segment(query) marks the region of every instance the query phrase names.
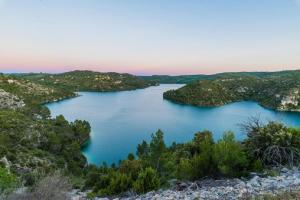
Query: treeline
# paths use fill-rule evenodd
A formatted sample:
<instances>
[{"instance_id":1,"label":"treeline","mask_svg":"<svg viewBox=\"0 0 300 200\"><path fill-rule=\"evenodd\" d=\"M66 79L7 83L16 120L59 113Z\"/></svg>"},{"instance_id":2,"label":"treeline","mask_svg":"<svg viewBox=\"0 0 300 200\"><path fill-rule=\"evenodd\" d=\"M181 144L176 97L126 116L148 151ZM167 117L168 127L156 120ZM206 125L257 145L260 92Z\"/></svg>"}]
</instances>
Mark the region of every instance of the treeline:
<instances>
[{"instance_id":1,"label":"treeline","mask_svg":"<svg viewBox=\"0 0 300 200\"><path fill-rule=\"evenodd\" d=\"M205 131L196 133L192 141L182 144L175 143L168 147L165 144L162 131L158 130L153 136L149 144L145 141L138 145L136 154L137 158L132 154L129 154L127 159L120 162L118 166L114 165L110 167L104 165L99 167L93 166L89 166L85 172L85 181L84 189L92 189L91 197L96 196L102 196L120 194L129 191L139 193L143 193L163 187L168 186L168 180L174 179L183 180L196 180L205 177L246 177L251 172L261 172L265 169L270 167L287 166L291 167L300 163L300 129L285 127L282 123L271 122L266 125L262 125L255 120L242 126L247 130L248 138L244 141L240 142L235 140L234 133L230 132L224 133L223 138L218 141L214 141L211 132Z\"/></svg>"},{"instance_id":2,"label":"treeline","mask_svg":"<svg viewBox=\"0 0 300 200\"><path fill-rule=\"evenodd\" d=\"M211 80L220 79L237 78L248 77L261 78L282 77L293 77L300 76L300 70L284 70L286 71L266 72L228 72L220 73L209 75L204 74L190 75L179 75L175 76L165 75L140 76L139 77L145 80L152 81L159 83L172 84L186 84L199 80Z\"/></svg>"}]
</instances>

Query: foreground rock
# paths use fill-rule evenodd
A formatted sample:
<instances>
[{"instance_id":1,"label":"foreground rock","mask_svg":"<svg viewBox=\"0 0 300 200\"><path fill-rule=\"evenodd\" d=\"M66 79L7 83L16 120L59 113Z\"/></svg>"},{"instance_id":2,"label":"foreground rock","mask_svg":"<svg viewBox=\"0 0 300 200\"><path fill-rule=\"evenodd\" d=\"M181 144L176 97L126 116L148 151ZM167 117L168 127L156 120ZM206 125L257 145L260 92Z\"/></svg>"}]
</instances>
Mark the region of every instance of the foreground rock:
<instances>
[{"instance_id":1,"label":"foreground rock","mask_svg":"<svg viewBox=\"0 0 300 200\"><path fill-rule=\"evenodd\" d=\"M299 169L295 168L291 170L288 170L284 168L277 177L273 177L269 176L265 177L260 177L254 174L252 178L248 180L236 179L213 180L209 179L193 182L183 182L175 184L169 189L149 192L146 194L133 196L114 198L96 198L95 200L113 199L124 200L129 200L133 199L142 200L159 200L163 199L167 200L176 199L206 199L210 200L223 199L229 200L242 199L249 199L267 194L276 196L277 195L284 192L289 192L293 191L300 190L300 173ZM82 200L86 199L86 193L81 193L74 191L71 195L73 200Z\"/></svg>"}]
</instances>

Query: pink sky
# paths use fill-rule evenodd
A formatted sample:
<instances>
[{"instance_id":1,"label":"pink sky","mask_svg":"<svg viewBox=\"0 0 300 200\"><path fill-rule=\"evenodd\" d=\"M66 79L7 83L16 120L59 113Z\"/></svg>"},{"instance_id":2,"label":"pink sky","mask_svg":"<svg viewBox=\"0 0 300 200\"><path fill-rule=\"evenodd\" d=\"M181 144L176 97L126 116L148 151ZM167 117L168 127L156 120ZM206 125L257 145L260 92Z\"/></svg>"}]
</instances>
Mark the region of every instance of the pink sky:
<instances>
[{"instance_id":1,"label":"pink sky","mask_svg":"<svg viewBox=\"0 0 300 200\"><path fill-rule=\"evenodd\" d=\"M49 1L33 0L29 1L17 0L0 0L0 72L61 72L80 69L84 70L125 72L135 74L168 74L172 75L185 74L208 74L232 71L272 71L292 69L300 69L300 8L299 0L288 0L284 1L264 0L241 1L231 0L195 0L185 1L177 0L167 1L155 0L149 1L125 0L121 2L116 0L90 1L53 0Z\"/></svg>"}]
</instances>

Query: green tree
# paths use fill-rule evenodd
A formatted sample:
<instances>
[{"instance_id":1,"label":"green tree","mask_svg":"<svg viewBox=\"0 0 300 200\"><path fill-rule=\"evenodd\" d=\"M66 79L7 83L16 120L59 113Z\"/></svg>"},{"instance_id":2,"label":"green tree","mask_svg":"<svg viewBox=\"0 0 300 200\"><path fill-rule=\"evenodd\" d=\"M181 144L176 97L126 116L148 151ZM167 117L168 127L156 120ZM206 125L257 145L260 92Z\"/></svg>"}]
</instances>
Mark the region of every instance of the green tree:
<instances>
[{"instance_id":1,"label":"green tree","mask_svg":"<svg viewBox=\"0 0 300 200\"><path fill-rule=\"evenodd\" d=\"M153 167L158 170L160 169L160 164L163 153L166 151L166 147L163 136L163 132L160 130L159 130L154 134L152 134L152 138L150 144L150 161Z\"/></svg>"},{"instance_id":2,"label":"green tree","mask_svg":"<svg viewBox=\"0 0 300 200\"><path fill-rule=\"evenodd\" d=\"M75 135L78 139L78 141L81 145L82 144L88 140L90 136L91 129L90 125L87 121L81 120L75 120L71 125L75 134Z\"/></svg>"},{"instance_id":3,"label":"green tree","mask_svg":"<svg viewBox=\"0 0 300 200\"><path fill-rule=\"evenodd\" d=\"M245 152L241 144L235 141L234 133L232 132L228 132L224 133L223 138L216 143L213 150L213 157L219 171L222 175L232 177L243 175L246 171L249 163Z\"/></svg>"},{"instance_id":4,"label":"green tree","mask_svg":"<svg viewBox=\"0 0 300 200\"><path fill-rule=\"evenodd\" d=\"M135 158L134 154L130 153L129 152L127 159L131 161L133 161Z\"/></svg>"},{"instance_id":5,"label":"green tree","mask_svg":"<svg viewBox=\"0 0 300 200\"><path fill-rule=\"evenodd\" d=\"M140 144L138 144L137 149L137 154L140 159L141 157L141 159L146 157L149 156L149 150L150 152L149 147L149 146L147 142L145 141L144 141Z\"/></svg>"},{"instance_id":6,"label":"green tree","mask_svg":"<svg viewBox=\"0 0 300 200\"><path fill-rule=\"evenodd\" d=\"M192 170L192 179L194 179L195 180L208 175L213 175L215 172L215 164L213 161L213 147L214 143L213 142L212 133L208 131L202 131L204 132L200 132L196 133L194 139L192 143L192 152L193 156L191 160Z\"/></svg>"}]
</instances>

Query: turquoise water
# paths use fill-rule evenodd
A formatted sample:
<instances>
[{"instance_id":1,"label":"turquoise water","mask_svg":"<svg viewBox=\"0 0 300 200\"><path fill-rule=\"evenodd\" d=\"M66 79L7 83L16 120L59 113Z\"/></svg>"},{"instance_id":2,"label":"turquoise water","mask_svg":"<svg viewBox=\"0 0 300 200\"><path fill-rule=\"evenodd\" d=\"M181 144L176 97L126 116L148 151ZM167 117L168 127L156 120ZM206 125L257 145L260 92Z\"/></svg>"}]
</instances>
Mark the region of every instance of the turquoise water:
<instances>
[{"instance_id":1,"label":"turquoise water","mask_svg":"<svg viewBox=\"0 0 300 200\"><path fill-rule=\"evenodd\" d=\"M216 140L220 138L225 130L231 130L235 132L238 139L242 139L246 136L241 131L238 124L246 120L250 116L258 115L265 120L278 120L292 126L300 126L300 113L284 112L278 112L266 109L253 102L240 102L218 107L208 108L188 106L175 104L163 99L163 92L171 89L175 89L182 86L174 84L162 84L162 85L139 90L119 92L98 93L94 92L81 92L79 97L59 102L53 103L47 105L51 112L53 117L62 113L69 120L81 119L89 121L92 127L91 138L91 142L83 151L89 162L95 164L100 164L105 161L106 163L111 164L127 157L128 153L132 152L136 152L136 146L143 140L149 141L152 133L160 128L165 134L166 143L170 145L173 141L180 142L191 140L195 132L206 129L212 131Z\"/></svg>"}]
</instances>

